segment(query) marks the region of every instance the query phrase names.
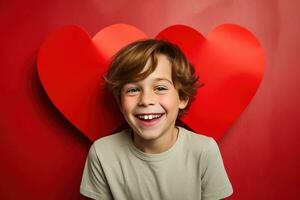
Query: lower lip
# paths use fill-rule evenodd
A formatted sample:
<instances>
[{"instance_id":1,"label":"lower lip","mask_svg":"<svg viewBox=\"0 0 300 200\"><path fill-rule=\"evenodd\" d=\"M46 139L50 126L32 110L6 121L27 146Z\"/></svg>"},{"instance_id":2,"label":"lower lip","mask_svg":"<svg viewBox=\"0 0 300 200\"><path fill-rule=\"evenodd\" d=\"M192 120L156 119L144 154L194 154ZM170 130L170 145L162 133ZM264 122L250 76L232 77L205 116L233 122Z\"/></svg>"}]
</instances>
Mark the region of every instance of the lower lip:
<instances>
[{"instance_id":1,"label":"lower lip","mask_svg":"<svg viewBox=\"0 0 300 200\"><path fill-rule=\"evenodd\" d=\"M159 122L162 118L164 115L163 115L159 118L154 119L147 121L142 120L138 118L137 118L139 123L144 126L149 127L153 126L159 123Z\"/></svg>"}]
</instances>

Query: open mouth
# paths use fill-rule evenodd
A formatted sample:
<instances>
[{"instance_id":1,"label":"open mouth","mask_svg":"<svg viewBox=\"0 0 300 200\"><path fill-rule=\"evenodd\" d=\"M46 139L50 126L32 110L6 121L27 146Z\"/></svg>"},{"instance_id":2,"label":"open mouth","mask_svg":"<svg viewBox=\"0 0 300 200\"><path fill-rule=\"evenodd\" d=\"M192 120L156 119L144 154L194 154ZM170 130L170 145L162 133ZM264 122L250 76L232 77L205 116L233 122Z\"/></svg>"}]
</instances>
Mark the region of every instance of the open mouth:
<instances>
[{"instance_id":1,"label":"open mouth","mask_svg":"<svg viewBox=\"0 0 300 200\"><path fill-rule=\"evenodd\" d=\"M153 114L138 114L134 116L140 120L147 122L148 120L148 122L156 120L160 118L165 114L163 113L157 113Z\"/></svg>"}]
</instances>

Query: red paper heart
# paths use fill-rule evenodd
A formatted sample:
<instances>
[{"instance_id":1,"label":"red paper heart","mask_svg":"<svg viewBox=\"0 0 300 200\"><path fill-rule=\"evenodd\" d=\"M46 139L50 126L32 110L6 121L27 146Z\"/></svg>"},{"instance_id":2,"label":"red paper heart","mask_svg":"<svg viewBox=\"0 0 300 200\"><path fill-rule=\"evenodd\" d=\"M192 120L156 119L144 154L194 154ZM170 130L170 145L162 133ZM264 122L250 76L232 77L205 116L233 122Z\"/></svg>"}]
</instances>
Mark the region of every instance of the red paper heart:
<instances>
[{"instance_id":1,"label":"red paper heart","mask_svg":"<svg viewBox=\"0 0 300 200\"><path fill-rule=\"evenodd\" d=\"M205 86L199 90L195 101L192 105L187 115L183 116L181 120L185 122L190 127L197 132L212 136L217 140L221 138L225 132L239 116L246 107L254 95L261 81L263 75L265 62L263 50L256 38L247 30L239 26L231 24L225 24L217 27L210 33L206 39L197 31L187 26L173 26L164 30L158 34L157 38L164 38L180 46L190 61L195 66L196 72L200 77Z\"/></svg>"},{"instance_id":2,"label":"red paper heart","mask_svg":"<svg viewBox=\"0 0 300 200\"><path fill-rule=\"evenodd\" d=\"M144 33L135 27L124 24L116 24L104 28L91 39L89 35L79 27L73 26L66 26L49 35L41 47L38 57L38 69L39 77L50 99L62 114L84 134L93 141L100 137L110 134L124 122L111 94L106 89L102 77L106 72L111 57L121 48L131 42L148 37ZM199 90L196 98L189 111L181 120L197 132L219 139L232 124L248 104L255 93L262 78L264 66L264 58L263 51L256 39L248 30L236 25L225 24L218 27L211 32L206 39L197 31L184 25L177 25L167 28L158 34L156 38L161 39L166 39L178 45L183 51L195 68L205 86Z\"/></svg>"}]
</instances>

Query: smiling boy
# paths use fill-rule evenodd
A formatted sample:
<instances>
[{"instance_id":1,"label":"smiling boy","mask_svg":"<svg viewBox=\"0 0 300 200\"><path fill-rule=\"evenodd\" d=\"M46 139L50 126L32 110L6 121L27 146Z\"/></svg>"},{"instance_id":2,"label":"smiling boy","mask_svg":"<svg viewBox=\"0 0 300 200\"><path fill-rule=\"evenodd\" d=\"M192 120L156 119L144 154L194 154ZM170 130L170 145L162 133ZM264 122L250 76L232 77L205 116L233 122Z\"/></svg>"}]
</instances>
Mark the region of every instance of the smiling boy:
<instances>
[{"instance_id":1,"label":"smiling boy","mask_svg":"<svg viewBox=\"0 0 300 200\"><path fill-rule=\"evenodd\" d=\"M101 138L94 142L90 149L85 165L80 190L83 195L95 199L138 200L179 200L222 199L232 194L232 187L226 173L218 146L212 138L203 135L197 134L175 125L177 119L187 108L194 98L198 85L198 79L194 73L194 69L177 46L168 42L150 39L132 43L120 50L114 57L107 75L106 80L113 93L122 113L130 128L110 136Z\"/></svg>"}]
</instances>

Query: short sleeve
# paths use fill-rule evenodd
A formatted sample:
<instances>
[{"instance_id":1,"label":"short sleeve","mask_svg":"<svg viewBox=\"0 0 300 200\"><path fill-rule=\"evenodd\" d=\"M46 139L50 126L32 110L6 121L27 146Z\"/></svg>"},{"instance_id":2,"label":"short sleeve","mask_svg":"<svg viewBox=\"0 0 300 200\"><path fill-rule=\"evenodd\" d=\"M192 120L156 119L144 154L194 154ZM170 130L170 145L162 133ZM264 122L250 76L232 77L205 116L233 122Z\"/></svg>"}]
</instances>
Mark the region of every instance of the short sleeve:
<instances>
[{"instance_id":1,"label":"short sleeve","mask_svg":"<svg viewBox=\"0 0 300 200\"><path fill-rule=\"evenodd\" d=\"M202 199L205 200L212 200L221 199L230 196L233 192L232 186L228 178L223 162L220 151L217 144L214 139L211 138L211 139L208 144L206 149L204 150L204 154L202 158L203 167L202 170L202 187L201 185L202 193Z\"/></svg>"},{"instance_id":2,"label":"short sleeve","mask_svg":"<svg viewBox=\"0 0 300 200\"><path fill-rule=\"evenodd\" d=\"M97 155L94 144L93 144L90 149L86 160L80 187L80 192L81 194L90 198L98 200L99 199L104 200L113 199L102 168L101 163Z\"/></svg>"}]
</instances>

